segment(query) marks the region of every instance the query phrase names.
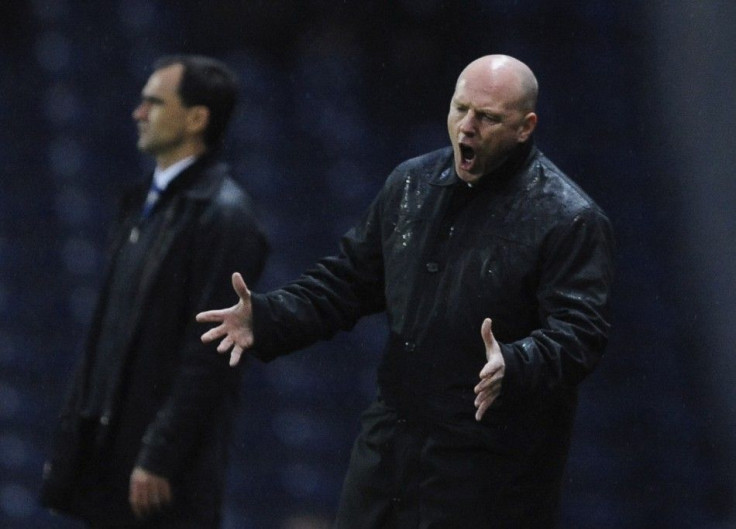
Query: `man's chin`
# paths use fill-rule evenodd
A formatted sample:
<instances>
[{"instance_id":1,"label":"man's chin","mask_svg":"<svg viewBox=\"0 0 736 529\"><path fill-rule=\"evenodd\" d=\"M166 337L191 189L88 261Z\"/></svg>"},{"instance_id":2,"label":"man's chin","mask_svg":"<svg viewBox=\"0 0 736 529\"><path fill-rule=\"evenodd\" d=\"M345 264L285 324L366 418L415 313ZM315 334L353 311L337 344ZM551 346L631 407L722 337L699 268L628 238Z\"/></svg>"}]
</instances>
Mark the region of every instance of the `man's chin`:
<instances>
[{"instance_id":1,"label":"man's chin","mask_svg":"<svg viewBox=\"0 0 736 529\"><path fill-rule=\"evenodd\" d=\"M456 168L456 172L459 178L463 181L469 184L472 184L476 182L480 179L481 175L469 172L460 168Z\"/></svg>"},{"instance_id":2,"label":"man's chin","mask_svg":"<svg viewBox=\"0 0 736 529\"><path fill-rule=\"evenodd\" d=\"M153 154L154 149L152 145L144 141L138 141L137 146L138 150L143 153L146 154Z\"/></svg>"}]
</instances>

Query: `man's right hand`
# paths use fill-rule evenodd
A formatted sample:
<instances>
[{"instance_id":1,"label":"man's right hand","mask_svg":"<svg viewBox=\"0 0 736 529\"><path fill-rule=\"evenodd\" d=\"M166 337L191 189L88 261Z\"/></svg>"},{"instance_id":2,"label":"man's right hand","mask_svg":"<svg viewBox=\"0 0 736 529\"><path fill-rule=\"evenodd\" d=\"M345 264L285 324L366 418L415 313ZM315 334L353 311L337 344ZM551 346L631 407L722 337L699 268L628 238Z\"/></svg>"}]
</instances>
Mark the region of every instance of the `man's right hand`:
<instances>
[{"instance_id":1,"label":"man's right hand","mask_svg":"<svg viewBox=\"0 0 736 529\"><path fill-rule=\"evenodd\" d=\"M232 285L239 298L239 302L235 305L225 309L205 311L197 314L196 320L201 323L219 323L217 327L212 328L201 336L202 342L207 343L223 338L216 349L219 353L224 354L232 348L230 355L230 366L237 365L244 350L250 348L253 344L252 313L251 294L240 273L235 272L232 277Z\"/></svg>"}]
</instances>

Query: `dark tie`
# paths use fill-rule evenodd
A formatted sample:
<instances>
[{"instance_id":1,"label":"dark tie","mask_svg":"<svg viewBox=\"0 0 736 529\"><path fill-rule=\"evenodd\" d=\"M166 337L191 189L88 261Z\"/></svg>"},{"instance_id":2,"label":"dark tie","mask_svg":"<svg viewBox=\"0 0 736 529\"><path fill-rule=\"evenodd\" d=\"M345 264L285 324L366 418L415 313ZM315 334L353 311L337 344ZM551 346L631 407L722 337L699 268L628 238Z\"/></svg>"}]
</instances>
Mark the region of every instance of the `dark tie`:
<instances>
[{"instance_id":1,"label":"dark tie","mask_svg":"<svg viewBox=\"0 0 736 529\"><path fill-rule=\"evenodd\" d=\"M159 198L163 190L156 185L155 182L152 182L145 202L143 208L142 214L142 218L147 218L150 214L155 204Z\"/></svg>"}]
</instances>

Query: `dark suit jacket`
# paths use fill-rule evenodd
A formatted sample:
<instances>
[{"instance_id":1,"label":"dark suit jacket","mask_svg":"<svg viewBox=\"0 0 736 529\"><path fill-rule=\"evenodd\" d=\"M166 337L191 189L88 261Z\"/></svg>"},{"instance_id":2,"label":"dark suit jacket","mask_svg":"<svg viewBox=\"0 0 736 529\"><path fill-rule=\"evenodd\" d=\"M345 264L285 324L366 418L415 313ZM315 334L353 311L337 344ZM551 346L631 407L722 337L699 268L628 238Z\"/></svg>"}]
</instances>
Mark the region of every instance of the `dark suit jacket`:
<instances>
[{"instance_id":1,"label":"dark suit jacket","mask_svg":"<svg viewBox=\"0 0 736 529\"><path fill-rule=\"evenodd\" d=\"M127 274L113 265L122 247L130 242L138 221L146 188L139 188L124 198L119 219L113 231L109 269L94 318L87 345L63 409L53 457L46 469L42 499L48 506L92 520L130 519L127 491L131 470L136 464L171 481L176 501L174 508L215 526L219 515L226 462L228 435L233 418L239 382L239 370L229 368L226 356L216 354L214 345L203 345L199 338L204 329L194 319L197 312L214 307L232 305L236 300L229 280L232 273L239 270L250 284L258 280L268 251L265 239L257 223L249 196L229 177L226 166L206 155L178 176L161 196L154 215L160 215L142 266L129 285L135 292L133 307L127 314L115 314L116 307L107 307L109 317L120 318L125 328L122 338L124 358L107 402L98 403L102 411L93 424L79 417L84 393L88 386L112 274Z\"/></svg>"}]
</instances>

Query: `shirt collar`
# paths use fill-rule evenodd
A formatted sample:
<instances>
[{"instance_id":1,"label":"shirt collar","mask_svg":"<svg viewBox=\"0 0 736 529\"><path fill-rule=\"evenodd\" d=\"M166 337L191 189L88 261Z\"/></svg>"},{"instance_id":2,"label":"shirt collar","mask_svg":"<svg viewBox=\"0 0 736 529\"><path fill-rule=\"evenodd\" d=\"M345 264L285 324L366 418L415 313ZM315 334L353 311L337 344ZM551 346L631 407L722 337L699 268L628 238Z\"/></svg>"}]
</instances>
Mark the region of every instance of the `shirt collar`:
<instances>
[{"instance_id":1,"label":"shirt collar","mask_svg":"<svg viewBox=\"0 0 736 529\"><path fill-rule=\"evenodd\" d=\"M166 189L167 187L175 178L196 161L196 156L193 155L178 161L165 169L160 169L158 166L154 171L153 180L156 186L162 191Z\"/></svg>"}]
</instances>

